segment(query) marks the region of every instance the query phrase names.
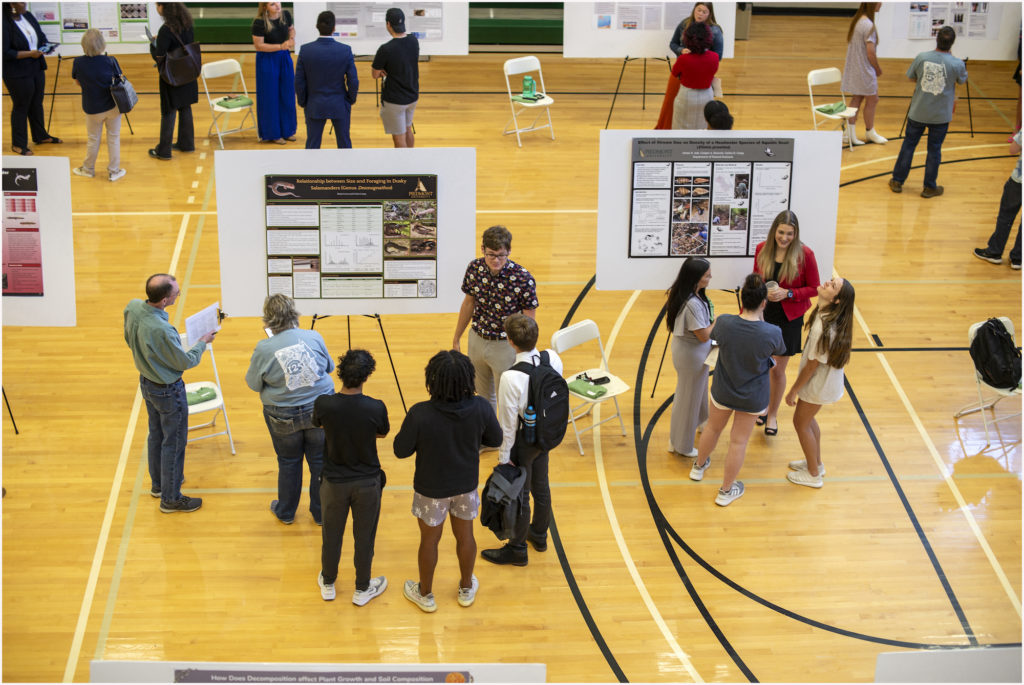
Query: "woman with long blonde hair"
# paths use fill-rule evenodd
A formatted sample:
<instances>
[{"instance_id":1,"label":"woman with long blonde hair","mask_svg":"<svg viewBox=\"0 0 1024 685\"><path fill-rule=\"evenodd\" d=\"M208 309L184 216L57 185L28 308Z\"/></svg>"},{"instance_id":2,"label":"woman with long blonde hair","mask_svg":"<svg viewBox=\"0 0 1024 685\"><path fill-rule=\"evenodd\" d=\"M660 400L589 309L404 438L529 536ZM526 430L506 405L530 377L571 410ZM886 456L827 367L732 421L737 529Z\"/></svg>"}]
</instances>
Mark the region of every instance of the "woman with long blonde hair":
<instances>
[{"instance_id":1,"label":"woman with long blonde hair","mask_svg":"<svg viewBox=\"0 0 1024 685\"><path fill-rule=\"evenodd\" d=\"M763 276L765 280L777 284L774 288L769 287L764 320L781 328L786 348L785 354L776 356L771 373L770 403L766 414L758 418L757 425L763 425L766 436L775 436L778 431L777 415L786 387L786 368L790 357L800 352L800 339L803 326L803 316L810 308L820 282L814 251L800 242L799 221L794 211L785 210L774 218L767 240L758 245L755 252L754 272Z\"/></svg>"},{"instance_id":2,"label":"woman with long blonde hair","mask_svg":"<svg viewBox=\"0 0 1024 685\"><path fill-rule=\"evenodd\" d=\"M851 22L847 35L848 47L841 86L843 92L851 94L850 106L858 109L858 113L849 119L847 125L847 136L855 146L864 143L856 137L856 123L858 115L863 113L867 141L882 145L888 141L874 130L875 110L879 99L877 78L883 74L877 58L878 34L874 18L882 3L861 3Z\"/></svg>"},{"instance_id":3,"label":"woman with long blonde hair","mask_svg":"<svg viewBox=\"0 0 1024 685\"><path fill-rule=\"evenodd\" d=\"M821 433L815 417L822 405L836 402L843 396L844 382L844 368L850 357L854 313L855 291L850 281L835 277L818 287L818 304L811 314L806 326L808 332L797 378L785 398L788 405L796 407L793 422L805 459L789 462L788 480L795 484L818 488L822 487L825 472L820 453Z\"/></svg>"}]
</instances>

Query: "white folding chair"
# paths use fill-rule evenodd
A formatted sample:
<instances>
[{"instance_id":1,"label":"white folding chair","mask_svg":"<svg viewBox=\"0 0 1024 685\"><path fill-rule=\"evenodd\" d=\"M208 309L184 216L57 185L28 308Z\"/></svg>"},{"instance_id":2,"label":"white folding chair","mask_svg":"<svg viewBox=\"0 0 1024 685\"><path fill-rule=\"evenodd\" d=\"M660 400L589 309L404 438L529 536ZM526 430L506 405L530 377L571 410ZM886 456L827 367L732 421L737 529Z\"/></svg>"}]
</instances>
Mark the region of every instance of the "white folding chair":
<instances>
[{"instance_id":1,"label":"white folding chair","mask_svg":"<svg viewBox=\"0 0 1024 685\"><path fill-rule=\"evenodd\" d=\"M608 366L598 328L594 321L587 319L557 331L551 337L551 347L560 355L565 351L592 340L596 340L600 351L601 367L593 368L565 377L570 381L585 374L591 378L607 376L610 382L602 385L607 391L598 398L592 398L573 392L570 388L570 394L583 402L570 410L570 418L575 432L580 455L584 454L580 437L581 433L587 432L608 421L618 418L623 436L627 434L617 400L617 396L629 390L629 386L618 377L609 372ZM592 412L593 406L610 399L614 402L616 413L581 430L577 425L577 420ZM586 410L578 414L574 413L585 407Z\"/></svg>"},{"instance_id":2,"label":"white folding chair","mask_svg":"<svg viewBox=\"0 0 1024 685\"><path fill-rule=\"evenodd\" d=\"M509 100L512 112L512 118L505 128L503 135L509 135L515 133L520 148L522 146L520 133L549 128L552 140L554 140L554 134L549 109L555 100L547 96L540 63L538 58L534 56L526 56L507 60L504 64L504 72ZM509 77L531 73L536 71L539 87L537 94L543 96L538 100L534 102L516 100L511 88ZM533 122L527 127L520 127L518 118L529 110L537 110ZM548 123L540 126L535 125L542 114L546 114Z\"/></svg>"},{"instance_id":3,"label":"white folding chair","mask_svg":"<svg viewBox=\"0 0 1024 685\"><path fill-rule=\"evenodd\" d=\"M837 68L830 68L808 71L807 80L811 105L812 121L815 130L818 130L819 122L819 117L824 121L838 122L839 127L845 132L849 119L857 114L857 108L849 107L846 102L845 94L840 90L841 100L844 107L842 111L832 114L825 113L817 109L822 103L816 104L814 98L814 87L842 82L842 72ZM848 140L851 151L853 148L853 141L851 136Z\"/></svg>"},{"instance_id":4,"label":"white folding chair","mask_svg":"<svg viewBox=\"0 0 1024 685\"><path fill-rule=\"evenodd\" d=\"M201 77L213 120L208 130L208 138L216 128L221 149L224 149L223 136L256 128L255 104L242 107L231 108L222 106L217 101L211 98L208 81L214 79L237 75L240 82L243 95L248 98L249 96L240 64L236 59L226 59L203 64L201 71ZM221 129L221 123L223 117L226 125L231 114L242 114L242 119L236 127ZM232 83L230 90L237 91L236 85ZM246 125L247 119L251 125Z\"/></svg>"},{"instance_id":5,"label":"white folding chair","mask_svg":"<svg viewBox=\"0 0 1024 685\"><path fill-rule=\"evenodd\" d=\"M215 423L218 413L223 414L225 430L187 438L187 443L222 435L228 436L231 453L236 454L225 405L214 354L212 342L205 347L214 371L214 382L204 381L185 383L186 393L195 392L201 389L213 389L216 393L216 397L207 401L189 405L188 412L190 419L189 431L205 428L216 428ZM205 412L213 412L209 421L201 424L191 425L191 417ZM188 346L187 334L181 333L182 346Z\"/></svg>"},{"instance_id":6,"label":"white folding chair","mask_svg":"<svg viewBox=\"0 0 1024 685\"><path fill-rule=\"evenodd\" d=\"M1019 411L1014 414L997 415L995 409L996 404L1007 397L1021 396L1022 392L1021 385L1009 390L995 387L987 384L982 378L981 374L975 368L975 377L979 401L970 403L954 414L954 418L959 418L968 414L981 411L986 439L986 447L991 444L989 433L989 424L995 424L1001 421L1018 418L1023 414ZM968 347L973 341L979 328L987 322L983 321L971 325L968 332ZM1013 323L1008 317L998 317L1009 333L1016 343ZM985 399L983 395L983 388L995 393L996 397ZM992 411L992 419L987 418L987 410Z\"/></svg>"}]
</instances>

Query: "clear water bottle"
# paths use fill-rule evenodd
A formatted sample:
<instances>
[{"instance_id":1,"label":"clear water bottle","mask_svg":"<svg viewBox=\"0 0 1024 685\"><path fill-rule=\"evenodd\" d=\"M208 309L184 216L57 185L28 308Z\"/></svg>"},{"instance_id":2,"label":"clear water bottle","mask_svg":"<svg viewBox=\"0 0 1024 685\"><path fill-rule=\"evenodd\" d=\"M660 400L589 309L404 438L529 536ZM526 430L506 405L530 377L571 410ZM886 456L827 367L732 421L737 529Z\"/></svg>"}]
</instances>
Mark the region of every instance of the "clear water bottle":
<instances>
[{"instance_id":1,"label":"clear water bottle","mask_svg":"<svg viewBox=\"0 0 1024 685\"><path fill-rule=\"evenodd\" d=\"M531 404L526 409L524 413L524 420L523 435L527 444L533 444L536 439L536 413Z\"/></svg>"}]
</instances>

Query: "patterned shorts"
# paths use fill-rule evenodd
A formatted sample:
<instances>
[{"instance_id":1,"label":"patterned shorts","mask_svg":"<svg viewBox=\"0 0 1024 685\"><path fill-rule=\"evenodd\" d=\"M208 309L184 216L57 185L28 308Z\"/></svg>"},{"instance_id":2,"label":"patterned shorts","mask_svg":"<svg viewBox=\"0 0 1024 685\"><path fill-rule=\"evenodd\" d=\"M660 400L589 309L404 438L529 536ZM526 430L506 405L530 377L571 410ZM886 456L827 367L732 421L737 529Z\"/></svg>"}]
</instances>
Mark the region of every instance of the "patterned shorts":
<instances>
[{"instance_id":1,"label":"patterned shorts","mask_svg":"<svg viewBox=\"0 0 1024 685\"><path fill-rule=\"evenodd\" d=\"M435 527L443 524L449 512L455 517L465 520L472 520L477 517L480 505L480 499L476 489L470 492L450 497L437 499L428 497L414 491L412 513L430 527Z\"/></svg>"}]
</instances>

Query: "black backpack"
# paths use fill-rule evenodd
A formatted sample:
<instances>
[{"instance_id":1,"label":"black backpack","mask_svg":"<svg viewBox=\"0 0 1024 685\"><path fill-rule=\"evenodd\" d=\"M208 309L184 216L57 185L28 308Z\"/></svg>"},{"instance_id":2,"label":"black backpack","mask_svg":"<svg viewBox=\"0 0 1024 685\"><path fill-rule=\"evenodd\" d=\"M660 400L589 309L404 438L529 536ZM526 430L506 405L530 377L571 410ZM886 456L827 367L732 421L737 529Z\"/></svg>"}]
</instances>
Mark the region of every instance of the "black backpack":
<instances>
[{"instance_id":1,"label":"black backpack","mask_svg":"<svg viewBox=\"0 0 1024 685\"><path fill-rule=\"evenodd\" d=\"M529 443L542 450L546 451L558 446L562 441L566 432L569 419L569 395L567 383L550 365L548 351L540 352L540 364L536 366L529 361L519 362L510 368L529 375L529 384L527 405L533 407L536 414L536 423L533 441ZM521 429L519 438L526 440Z\"/></svg>"},{"instance_id":2,"label":"black backpack","mask_svg":"<svg viewBox=\"0 0 1024 685\"><path fill-rule=\"evenodd\" d=\"M977 371L985 383L995 388L1010 390L1014 388L1020 383L1022 374L1021 361L1021 353L1002 321L996 318L990 318L978 328L970 347L970 353Z\"/></svg>"}]
</instances>

